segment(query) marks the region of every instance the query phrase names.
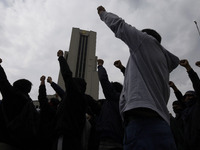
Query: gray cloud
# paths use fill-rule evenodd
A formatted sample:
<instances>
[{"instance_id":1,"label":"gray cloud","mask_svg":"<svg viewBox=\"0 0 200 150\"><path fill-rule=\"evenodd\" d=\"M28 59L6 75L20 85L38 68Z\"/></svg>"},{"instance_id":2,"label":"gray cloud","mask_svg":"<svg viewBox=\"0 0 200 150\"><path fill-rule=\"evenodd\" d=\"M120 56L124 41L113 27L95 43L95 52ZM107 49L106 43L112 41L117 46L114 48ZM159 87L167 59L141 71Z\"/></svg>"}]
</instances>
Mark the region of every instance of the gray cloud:
<instances>
[{"instance_id":1,"label":"gray cloud","mask_svg":"<svg viewBox=\"0 0 200 150\"><path fill-rule=\"evenodd\" d=\"M162 1L153 0L149 1L145 0L97 0L86 0L82 1L78 0L42 0L38 1L32 0L21 0L17 1L9 0L0 0L0 48L1 55L0 56L3 60L3 65L11 83L17 79L22 78L29 78L33 83L33 89L31 93L32 98L37 100L37 95L39 84L39 79L41 75L52 76L55 82L57 81L59 68L56 55L57 50L62 49L68 51L72 27L77 27L86 30L97 31L97 49L96 53L98 57L104 59L105 66L108 70L109 77L111 81L118 81L123 83L123 76L120 71L113 66L113 62L119 58L125 66L129 55L128 47L120 40L116 39L114 35L99 18L96 8L101 4L109 11L117 14L130 24L139 29L147 28L147 27L156 29L162 35L163 39L162 43L168 50L177 55L180 59L187 58L195 70L200 74L199 69L193 64L200 59L200 38L193 21L195 20L200 24L200 18L199 11L200 1L193 0L189 1L178 1L174 0ZM192 88L191 83L184 68L180 66L171 74L171 78L183 92ZM171 103L175 98L172 92L168 106L171 112ZM48 85L47 91L51 94L54 93ZM99 97L103 97L102 92Z\"/></svg>"}]
</instances>

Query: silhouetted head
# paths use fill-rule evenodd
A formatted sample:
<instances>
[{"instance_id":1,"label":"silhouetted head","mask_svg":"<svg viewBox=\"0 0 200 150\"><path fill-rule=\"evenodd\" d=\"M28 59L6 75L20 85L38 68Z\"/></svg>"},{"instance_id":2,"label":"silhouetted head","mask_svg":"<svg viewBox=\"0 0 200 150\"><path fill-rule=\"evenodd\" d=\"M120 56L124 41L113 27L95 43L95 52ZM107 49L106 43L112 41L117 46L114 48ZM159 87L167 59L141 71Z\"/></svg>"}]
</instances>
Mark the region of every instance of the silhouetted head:
<instances>
[{"instance_id":1,"label":"silhouetted head","mask_svg":"<svg viewBox=\"0 0 200 150\"><path fill-rule=\"evenodd\" d=\"M186 102L186 103L190 101L195 99L196 98L196 94L195 91L187 91L184 95L184 102Z\"/></svg>"},{"instance_id":2,"label":"silhouetted head","mask_svg":"<svg viewBox=\"0 0 200 150\"><path fill-rule=\"evenodd\" d=\"M57 108L58 104L59 106L60 101L56 98L51 98L49 102L50 105L56 108Z\"/></svg>"},{"instance_id":3,"label":"silhouetted head","mask_svg":"<svg viewBox=\"0 0 200 150\"><path fill-rule=\"evenodd\" d=\"M143 29L142 32L146 32L147 34L152 36L157 39L157 40L160 44L162 39L160 35L160 34L155 31L156 30L150 29Z\"/></svg>"},{"instance_id":4,"label":"silhouetted head","mask_svg":"<svg viewBox=\"0 0 200 150\"><path fill-rule=\"evenodd\" d=\"M32 84L29 80L25 79L20 79L18 80L13 83L13 87L21 92L25 94L27 94L31 91L32 85Z\"/></svg>"},{"instance_id":5,"label":"silhouetted head","mask_svg":"<svg viewBox=\"0 0 200 150\"><path fill-rule=\"evenodd\" d=\"M177 100L172 103L172 107L175 114L176 113L177 114L182 112L183 111L183 107L179 101Z\"/></svg>"},{"instance_id":6,"label":"silhouetted head","mask_svg":"<svg viewBox=\"0 0 200 150\"><path fill-rule=\"evenodd\" d=\"M79 86L79 88L82 93L85 93L87 84L84 79L80 78L73 78L74 82Z\"/></svg>"},{"instance_id":7,"label":"silhouetted head","mask_svg":"<svg viewBox=\"0 0 200 150\"><path fill-rule=\"evenodd\" d=\"M111 83L115 89L118 93L121 93L123 87L122 84L121 84L118 82L111 82Z\"/></svg>"}]
</instances>

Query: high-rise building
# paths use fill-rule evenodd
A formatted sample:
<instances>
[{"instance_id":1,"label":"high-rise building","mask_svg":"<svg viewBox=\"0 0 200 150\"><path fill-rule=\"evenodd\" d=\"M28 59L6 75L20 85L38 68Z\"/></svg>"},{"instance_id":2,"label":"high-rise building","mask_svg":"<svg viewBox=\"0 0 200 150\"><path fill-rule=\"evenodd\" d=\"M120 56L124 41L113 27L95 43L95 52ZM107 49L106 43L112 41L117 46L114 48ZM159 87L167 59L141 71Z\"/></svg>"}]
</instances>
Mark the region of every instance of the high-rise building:
<instances>
[{"instance_id":1,"label":"high-rise building","mask_svg":"<svg viewBox=\"0 0 200 150\"><path fill-rule=\"evenodd\" d=\"M87 86L86 93L93 97L94 99L98 99L99 87L99 82L97 70L97 57L95 56L96 48L96 32L92 31L89 31L81 30L78 28L74 28L72 29L71 40L69 50L68 52L65 52L65 57L73 74L73 77L82 78L87 82ZM58 85L60 85L63 89L65 88L64 83L64 82L60 73L59 72Z\"/></svg>"}]
</instances>

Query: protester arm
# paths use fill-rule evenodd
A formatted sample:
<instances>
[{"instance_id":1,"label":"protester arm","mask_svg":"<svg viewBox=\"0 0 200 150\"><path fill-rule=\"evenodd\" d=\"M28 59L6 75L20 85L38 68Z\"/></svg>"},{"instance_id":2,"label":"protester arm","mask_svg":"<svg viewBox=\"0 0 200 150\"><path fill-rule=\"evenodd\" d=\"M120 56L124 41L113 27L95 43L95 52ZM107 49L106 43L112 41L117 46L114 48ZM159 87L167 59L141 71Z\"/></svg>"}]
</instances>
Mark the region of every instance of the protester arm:
<instances>
[{"instance_id":1,"label":"protester arm","mask_svg":"<svg viewBox=\"0 0 200 150\"><path fill-rule=\"evenodd\" d=\"M66 92L67 90L68 92L71 84L72 86L72 73L64 57L62 56L60 56L58 60L59 60L60 68L63 79L65 83Z\"/></svg>"},{"instance_id":2,"label":"protester arm","mask_svg":"<svg viewBox=\"0 0 200 150\"><path fill-rule=\"evenodd\" d=\"M189 77L192 83L192 84L197 96L200 98L200 80L196 72L192 69L191 68L188 72Z\"/></svg>"},{"instance_id":3,"label":"protester arm","mask_svg":"<svg viewBox=\"0 0 200 150\"><path fill-rule=\"evenodd\" d=\"M183 96L181 92L177 87L171 80L169 83L170 88L171 87L172 88L177 99L177 100L181 102L182 105L183 103Z\"/></svg>"},{"instance_id":4,"label":"protester arm","mask_svg":"<svg viewBox=\"0 0 200 150\"><path fill-rule=\"evenodd\" d=\"M39 87L39 91L38 100L40 104L40 108L41 110L45 109L46 106L48 106L48 100L46 92L45 80L45 76L42 76L40 79L41 82Z\"/></svg>"},{"instance_id":5,"label":"protester arm","mask_svg":"<svg viewBox=\"0 0 200 150\"><path fill-rule=\"evenodd\" d=\"M99 115L99 114L101 110L101 108L97 101L94 99L89 95L85 95L87 102L88 105L91 109L94 114Z\"/></svg>"},{"instance_id":6,"label":"protester arm","mask_svg":"<svg viewBox=\"0 0 200 150\"><path fill-rule=\"evenodd\" d=\"M63 89L57 84L54 82L52 82L51 85L54 90L60 97L60 98L64 98L63 97L65 93Z\"/></svg>"},{"instance_id":7,"label":"protester arm","mask_svg":"<svg viewBox=\"0 0 200 150\"><path fill-rule=\"evenodd\" d=\"M72 73L68 64L66 60L63 56L63 51L61 50L59 50L57 54L59 58L58 58L60 66L61 73L64 81L65 83L66 92L72 93L77 92L75 93L79 92L80 95L80 90L79 85L76 85L78 84L74 82L72 77Z\"/></svg>"},{"instance_id":8,"label":"protester arm","mask_svg":"<svg viewBox=\"0 0 200 150\"><path fill-rule=\"evenodd\" d=\"M2 66L1 67L1 62L0 65L0 91L2 95L2 96L4 99L10 97L12 94L13 88L11 84L10 84L8 80L5 72Z\"/></svg>"},{"instance_id":9,"label":"protester arm","mask_svg":"<svg viewBox=\"0 0 200 150\"><path fill-rule=\"evenodd\" d=\"M125 76L125 70L126 68L124 66L120 69L124 76Z\"/></svg>"},{"instance_id":10,"label":"protester arm","mask_svg":"<svg viewBox=\"0 0 200 150\"><path fill-rule=\"evenodd\" d=\"M110 13L106 11L101 11L99 14L102 21L104 21L107 26L114 32L115 36L123 41L133 50L137 49L140 45L141 44L144 37L141 31L138 30L134 27L126 23L123 19L112 13Z\"/></svg>"},{"instance_id":11,"label":"protester arm","mask_svg":"<svg viewBox=\"0 0 200 150\"><path fill-rule=\"evenodd\" d=\"M180 60L180 65L184 67L186 70L193 85L193 87L198 97L200 98L200 82L199 78L197 74L192 68L189 63L187 59L182 59L184 60Z\"/></svg>"},{"instance_id":12,"label":"protester arm","mask_svg":"<svg viewBox=\"0 0 200 150\"><path fill-rule=\"evenodd\" d=\"M118 100L119 98L119 94L117 93L112 85L109 80L108 77L107 73L105 69L102 65L99 65L98 68L98 74L101 86L102 86L103 92L106 99L109 100L107 99L114 100Z\"/></svg>"},{"instance_id":13,"label":"protester arm","mask_svg":"<svg viewBox=\"0 0 200 150\"><path fill-rule=\"evenodd\" d=\"M120 70L123 74L125 77L125 69L126 69L122 64L120 60L116 60L114 63L114 66L119 69L120 69Z\"/></svg>"},{"instance_id":14,"label":"protester arm","mask_svg":"<svg viewBox=\"0 0 200 150\"><path fill-rule=\"evenodd\" d=\"M43 109L47 104L48 106L48 100L46 96L47 96L46 93L46 89L45 85L40 85L39 87L39 91L38 100L40 104L40 108Z\"/></svg>"}]
</instances>

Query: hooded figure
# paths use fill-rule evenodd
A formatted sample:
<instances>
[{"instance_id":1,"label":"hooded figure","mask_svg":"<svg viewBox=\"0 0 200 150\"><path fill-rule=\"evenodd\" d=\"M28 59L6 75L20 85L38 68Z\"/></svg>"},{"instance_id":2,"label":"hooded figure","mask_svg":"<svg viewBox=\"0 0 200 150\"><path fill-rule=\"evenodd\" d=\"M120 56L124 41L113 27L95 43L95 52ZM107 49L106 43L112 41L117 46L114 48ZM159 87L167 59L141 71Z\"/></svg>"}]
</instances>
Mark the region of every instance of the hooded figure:
<instances>
[{"instance_id":1,"label":"hooded figure","mask_svg":"<svg viewBox=\"0 0 200 150\"><path fill-rule=\"evenodd\" d=\"M27 149L31 150L36 148L37 146L38 140L37 142L38 137L39 117L39 115L32 102L32 100L29 95L29 93L31 89L32 84L29 80L25 79L21 79L14 82L12 86L9 82L2 66L0 64L0 91L2 95L3 99L2 100L2 112L8 133L7 132L9 139L8 144L12 145L15 147L22 149Z\"/></svg>"}]
</instances>

